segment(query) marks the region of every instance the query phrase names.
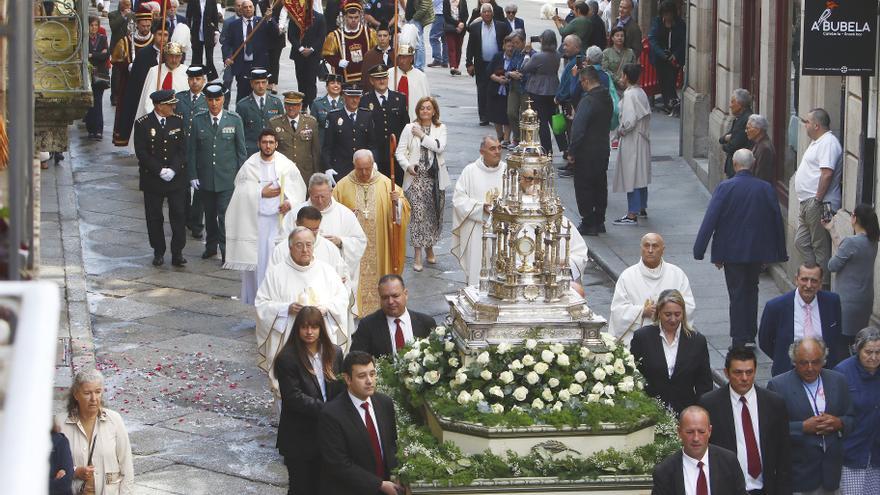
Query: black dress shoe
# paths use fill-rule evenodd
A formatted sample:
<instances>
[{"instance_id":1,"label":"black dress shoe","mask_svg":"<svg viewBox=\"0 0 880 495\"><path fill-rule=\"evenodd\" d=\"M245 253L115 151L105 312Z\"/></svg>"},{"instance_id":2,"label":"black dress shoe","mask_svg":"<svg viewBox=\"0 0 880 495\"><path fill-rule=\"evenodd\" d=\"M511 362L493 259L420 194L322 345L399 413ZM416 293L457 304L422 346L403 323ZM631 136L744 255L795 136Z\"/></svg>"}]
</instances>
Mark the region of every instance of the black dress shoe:
<instances>
[{"instance_id":1,"label":"black dress shoe","mask_svg":"<svg viewBox=\"0 0 880 495\"><path fill-rule=\"evenodd\" d=\"M604 222L596 226L596 229L598 233L605 233L607 232L606 229Z\"/></svg>"},{"instance_id":2,"label":"black dress shoe","mask_svg":"<svg viewBox=\"0 0 880 495\"><path fill-rule=\"evenodd\" d=\"M180 256L173 256L172 259L171 263L172 265L177 267L181 267L187 263L187 261L182 255Z\"/></svg>"},{"instance_id":3,"label":"black dress shoe","mask_svg":"<svg viewBox=\"0 0 880 495\"><path fill-rule=\"evenodd\" d=\"M491 125L490 122L486 121L480 121L479 124L481 126L487 126Z\"/></svg>"},{"instance_id":4,"label":"black dress shoe","mask_svg":"<svg viewBox=\"0 0 880 495\"><path fill-rule=\"evenodd\" d=\"M214 250L206 250L202 253L201 258L204 259L208 259L216 256L218 251Z\"/></svg>"},{"instance_id":5,"label":"black dress shoe","mask_svg":"<svg viewBox=\"0 0 880 495\"><path fill-rule=\"evenodd\" d=\"M162 265L163 263L164 265L164 256L162 255L154 255L154 257L152 261L152 265L157 267Z\"/></svg>"},{"instance_id":6,"label":"black dress shoe","mask_svg":"<svg viewBox=\"0 0 880 495\"><path fill-rule=\"evenodd\" d=\"M567 169L559 171L559 177L564 178L569 178L574 177L574 171L570 169Z\"/></svg>"},{"instance_id":7,"label":"black dress shoe","mask_svg":"<svg viewBox=\"0 0 880 495\"><path fill-rule=\"evenodd\" d=\"M586 224L582 221L577 228L578 232L582 235L593 236L597 236L599 232L597 228L594 226Z\"/></svg>"},{"instance_id":8,"label":"black dress shoe","mask_svg":"<svg viewBox=\"0 0 880 495\"><path fill-rule=\"evenodd\" d=\"M193 230L194 231L191 231L192 238L196 239L200 239L199 240L203 238L203 234L201 231L197 231Z\"/></svg>"}]
</instances>

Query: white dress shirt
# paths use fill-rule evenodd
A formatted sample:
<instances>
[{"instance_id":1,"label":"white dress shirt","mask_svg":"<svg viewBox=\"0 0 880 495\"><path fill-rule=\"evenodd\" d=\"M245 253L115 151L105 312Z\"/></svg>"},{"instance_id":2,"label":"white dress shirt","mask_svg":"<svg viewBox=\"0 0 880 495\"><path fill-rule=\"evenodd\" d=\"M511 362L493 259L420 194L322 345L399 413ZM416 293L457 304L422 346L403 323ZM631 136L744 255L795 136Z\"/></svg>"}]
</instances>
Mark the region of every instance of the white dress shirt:
<instances>
[{"instance_id":1,"label":"white dress shirt","mask_svg":"<svg viewBox=\"0 0 880 495\"><path fill-rule=\"evenodd\" d=\"M326 387L324 373L323 373L322 350L319 348L317 352L313 355L309 356L310 361L316 377L322 397L325 403L327 400Z\"/></svg>"},{"instance_id":2,"label":"white dress shirt","mask_svg":"<svg viewBox=\"0 0 880 495\"><path fill-rule=\"evenodd\" d=\"M675 369L675 367L680 339L681 331L681 324L679 324L672 342L668 342L666 335L662 327L658 329L660 336L667 367L668 377L671 377Z\"/></svg>"},{"instance_id":3,"label":"white dress shirt","mask_svg":"<svg viewBox=\"0 0 880 495\"><path fill-rule=\"evenodd\" d=\"M366 411L360 406L365 402L369 404L369 412L374 426L376 430L377 437L379 438L379 445L384 459L384 447L382 446L381 437L379 430L374 408L369 396L366 401L364 401L356 397L349 391L348 393L349 397L359 414L366 429L366 417L365 415Z\"/></svg>"},{"instance_id":4,"label":"white dress shirt","mask_svg":"<svg viewBox=\"0 0 880 495\"><path fill-rule=\"evenodd\" d=\"M394 320L399 317L400 321L400 325L403 333L405 343L410 343L414 341L414 335L412 330L411 319L408 310L405 310L401 316L397 317L391 317L386 315L386 318L390 334L392 347L392 355L396 355L398 351L395 344L396 324Z\"/></svg>"},{"instance_id":5,"label":"white dress shirt","mask_svg":"<svg viewBox=\"0 0 880 495\"><path fill-rule=\"evenodd\" d=\"M794 315L793 326L795 339L802 339L804 336L804 329L805 313L802 305L806 303L801 296L799 291L795 289L794 300ZM815 337L822 338L822 332L821 319L818 304L818 297L816 296L810 304L811 310L812 327Z\"/></svg>"},{"instance_id":6,"label":"white dress shirt","mask_svg":"<svg viewBox=\"0 0 880 495\"><path fill-rule=\"evenodd\" d=\"M199 26L199 40L203 42L205 41L204 32L205 16L206 0L200 0L200 7L201 17L200 15L201 22Z\"/></svg>"},{"instance_id":7,"label":"white dress shirt","mask_svg":"<svg viewBox=\"0 0 880 495\"><path fill-rule=\"evenodd\" d=\"M376 96L378 101L383 105L388 103L388 96L389 94L387 89L384 94L377 91L375 91ZM383 103L383 99L384 97L384 101Z\"/></svg>"},{"instance_id":8,"label":"white dress shirt","mask_svg":"<svg viewBox=\"0 0 880 495\"><path fill-rule=\"evenodd\" d=\"M481 50L483 61L487 63L491 61L495 54L499 51L498 49L494 25L494 21L487 23L481 20Z\"/></svg>"},{"instance_id":9,"label":"white dress shirt","mask_svg":"<svg viewBox=\"0 0 880 495\"><path fill-rule=\"evenodd\" d=\"M760 436L757 397L753 386L747 393L742 396L730 389L730 397L732 404L735 427L737 452L736 452L739 463L745 479L746 490L749 491L763 488L763 459L761 459L762 473L756 478L752 478L748 472L748 465L747 450L743 432L742 417L742 409L743 405L739 398L745 397L747 401L756 443L758 447L758 454L760 459L761 454L760 447L761 445Z\"/></svg>"},{"instance_id":10,"label":"white dress shirt","mask_svg":"<svg viewBox=\"0 0 880 495\"><path fill-rule=\"evenodd\" d=\"M294 118L292 119L288 118L289 123L290 122L292 121L292 125L291 124L292 129L297 130L298 130L300 121L300 114L299 114Z\"/></svg>"},{"instance_id":11,"label":"white dress shirt","mask_svg":"<svg viewBox=\"0 0 880 495\"><path fill-rule=\"evenodd\" d=\"M706 494L711 495L711 488L709 468L708 448L702 458L698 460L691 457L682 451L682 465L685 490L685 495L696 495L697 492L696 487L700 469L698 468L697 463L702 461L704 465L702 468L705 475L708 490Z\"/></svg>"},{"instance_id":12,"label":"white dress shirt","mask_svg":"<svg viewBox=\"0 0 880 495\"><path fill-rule=\"evenodd\" d=\"M254 15L249 20L241 16L242 24L243 36L243 40L247 39L248 24L250 21L251 25L252 31L256 28L256 20ZM247 46L242 50L243 60L246 61L253 61L254 53L248 54L247 51Z\"/></svg>"}]
</instances>

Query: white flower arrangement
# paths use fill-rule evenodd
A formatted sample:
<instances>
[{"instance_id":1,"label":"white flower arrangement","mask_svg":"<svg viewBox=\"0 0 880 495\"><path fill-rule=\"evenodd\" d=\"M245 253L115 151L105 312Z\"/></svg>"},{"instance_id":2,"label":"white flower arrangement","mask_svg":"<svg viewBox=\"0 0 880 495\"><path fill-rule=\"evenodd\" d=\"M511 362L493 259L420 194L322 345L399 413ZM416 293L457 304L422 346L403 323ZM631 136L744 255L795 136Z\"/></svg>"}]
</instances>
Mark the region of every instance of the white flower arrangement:
<instances>
[{"instance_id":1,"label":"white flower arrangement","mask_svg":"<svg viewBox=\"0 0 880 495\"><path fill-rule=\"evenodd\" d=\"M492 372L487 369L485 369L480 372L480 377L484 380L488 381L492 379Z\"/></svg>"},{"instance_id":2,"label":"white flower arrangement","mask_svg":"<svg viewBox=\"0 0 880 495\"><path fill-rule=\"evenodd\" d=\"M547 382L550 388L555 388L559 386L560 384L560 380L555 377L551 377Z\"/></svg>"},{"instance_id":3,"label":"white flower arrangement","mask_svg":"<svg viewBox=\"0 0 880 495\"><path fill-rule=\"evenodd\" d=\"M605 379L607 375L607 374L603 368L596 368L593 372L593 378L597 380L597 381L601 381Z\"/></svg>"},{"instance_id":4,"label":"white flower arrangement","mask_svg":"<svg viewBox=\"0 0 880 495\"><path fill-rule=\"evenodd\" d=\"M542 375L548 371L549 370L549 366L547 363L543 362L537 362L534 367L534 371L540 375Z\"/></svg>"},{"instance_id":5,"label":"white flower arrangement","mask_svg":"<svg viewBox=\"0 0 880 495\"><path fill-rule=\"evenodd\" d=\"M603 404L607 405L608 406L614 406L614 400L610 398L608 398L603 400Z\"/></svg>"},{"instance_id":6,"label":"white flower arrangement","mask_svg":"<svg viewBox=\"0 0 880 495\"><path fill-rule=\"evenodd\" d=\"M522 364L525 366L532 366L537 362L531 354L526 354L522 359Z\"/></svg>"},{"instance_id":7,"label":"white flower arrangement","mask_svg":"<svg viewBox=\"0 0 880 495\"><path fill-rule=\"evenodd\" d=\"M598 394L591 393L587 395L587 402L590 403L598 403L600 400L601 396L602 395Z\"/></svg>"},{"instance_id":8,"label":"white flower arrangement","mask_svg":"<svg viewBox=\"0 0 880 495\"><path fill-rule=\"evenodd\" d=\"M537 345L537 341L534 339L527 339L525 342L525 348L529 350L531 350L535 349Z\"/></svg>"},{"instance_id":9,"label":"white flower arrangement","mask_svg":"<svg viewBox=\"0 0 880 495\"><path fill-rule=\"evenodd\" d=\"M422 366L416 361L413 361L409 363L408 367L408 371L413 375L420 374Z\"/></svg>"},{"instance_id":10,"label":"white flower arrangement","mask_svg":"<svg viewBox=\"0 0 880 495\"><path fill-rule=\"evenodd\" d=\"M609 384L604 387L604 394L609 397L614 395L615 393L615 387Z\"/></svg>"},{"instance_id":11,"label":"white flower arrangement","mask_svg":"<svg viewBox=\"0 0 880 495\"><path fill-rule=\"evenodd\" d=\"M564 353L558 353L556 360L558 365L564 367L568 367L570 364L570 359L568 355Z\"/></svg>"},{"instance_id":12,"label":"white flower arrangement","mask_svg":"<svg viewBox=\"0 0 880 495\"><path fill-rule=\"evenodd\" d=\"M536 398L532 401L531 406L533 409L537 409L539 410L544 409L545 405L543 401L539 398Z\"/></svg>"},{"instance_id":13,"label":"white flower arrangement","mask_svg":"<svg viewBox=\"0 0 880 495\"><path fill-rule=\"evenodd\" d=\"M477 402L483 401L485 398L484 394L478 389L475 389L471 391L471 397L472 401Z\"/></svg>"},{"instance_id":14,"label":"white flower arrangement","mask_svg":"<svg viewBox=\"0 0 880 495\"><path fill-rule=\"evenodd\" d=\"M468 404L471 400L472 398L470 393L464 390L462 390L459 394L456 400L459 404L464 405Z\"/></svg>"},{"instance_id":15,"label":"white flower arrangement","mask_svg":"<svg viewBox=\"0 0 880 495\"><path fill-rule=\"evenodd\" d=\"M600 395L604 393L604 383L600 382L596 382L598 383L595 383L591 390L592 393Z\"/></svg>"},{"instance_id":16,"label":"white flower arrangement","mask_svg":"<svg viewBox=\"0 0 880 495\"><path fill-rule=\"evenodd\" d=\"M434 334L439 337L445 337L447 333L447 329L443 326L436 326L434 330Z\"/></svg>"},{"instance_id":17,"label":"white flower arrangement","mask_svg":"<svg viewBox=\"0 0 880 495\"><path fill-rule=\"evenodd\" d=\"M511 351L512 347L511 343L504 342L500 344L499 344L496 349L496 353L502 355L507 353Z\"/></svg>"},{"instance_id":18,"label":"white flower arrangement","mask_svg":"<svg viewBox=\"0 0 880 495\"><path fill-rule=\"evenodd\" d=\"M559 391L558 396L559 400L562 401L567 401L571 398L571 394L570 393L567 389L562 389L564 390Z\"/></svg>"},{"instance_id":19,"label":"white flower arrangement","mask_svg":"<svg viewBox=\"0 0 880 495\"><path fill-rule=\"evenodd\" d=\"M576 372L574 376L575 381L578 383L583 384L587 379L587 375L583 370L579 370L581 371Z\"/></svg>"},{"instance_id":20,"label":"white flower arrangement","mask_svg":"<svg viewBox=\"0 0 880 495\"><path fill-rule=\"evenodd\" d=\"M450 357L447 362L450 367L456 368L458 367L460 363L458 358L456 357Z\"/></svg>"},{"instance_id":21,"label":"white flower arrangement","mask_svg":"<svg viewBox=\"0 0 880 495\"><path fill-rule=\"evenodd\" d=\"M497 403L493 403L490 407L491 412L495 414L502 414L504 411L504 406L501 404Z\"/></svg>"},{"instance_id":22,"label":"white flower arrangement","mask_svg":"<svg viewBox=\"0 0 880 495\"><path fill-rule=\"evenodd\" d=\"M551 408L552 411L555 412L559 412L561 411L563 406L562 402L557 401L554 404Z\"/></svg>"},{"instance_id":23,"label":"white flower arrangement","mask_svg":"<svg viewBox=\"0 0 880 495\"><path fill-rule=\"evenodd\" d=\"M547 349L546 349L541 352L541 358L543 362L548 363L552 363L556 356L551 350Z\"/></svg>"},{"instance_id":24,"label":"white flower arrangement","mask_svg":"<svg viewBox=\"0 0 880 495\"><path fill-rule=\"evenodd\" d=\"M439 371L435 370L432 370L425 373L423 377L425 382L431 385L436 384L439 380L441 376Z\"/></svg>"},{"instance_id":25,"label":"white flower arrangement","mask_svg":"<svg viewBox=\"0 0 880 495\"><path fill-rule=\"evenodd\" d=\"M447 352L451 352L454 350L455 346L454 342L450 341L446 341L444 345L444 350Z\"/></svg>"},{"instance_id":26,"label":"white flower arrangement","mask_svg":"<svg viewBox=\"0 0 880 495\"><path fill-rule=\"evenodd\" d=\"M553 353L558 355L563 353L565 349L564 345L560 343L553 343L547 348Z\"/></svg>"},{"instance_id":27,"label":"white flower arrangement","mask_svg":"<svg viewBox=\"0 0 880 495\"><path fill-rule=\"evenodd\" d=\"M463 373L459 373L455 375L455 380L456 384L460 385L464 385L467 381L467 375Z\"/></svg>"},{"instance_id":28,"label":"white flower arrangement","mask_svg":"<svg viewBox=\"0 0 880 495\"><path fill-rule=\"evenodd\" d=\"M512 394L515 399L520 402L524 401L528 395L528 390L525 386L520 386L515 389Z\"/></svg>"},{"instance_id":29,"label":"white flower arrangement","mask_svg":"<svg viewBox=\"0 0 880 495\"><path fill-rule=\"evenodd\" d=\"M568 390L570 394L574 395L578 395L582 394L584 390L582 386L581 385L576 383L573 383L569 386Z\"/></svg>"},{"instance_id":30,"label":"white flower arrangement","mask_svg":"<svg viewBox=\"0 0 880 495\"><path fill-rule=\"evenodd\" d=\"M541 396L545 401L549 402L553 401L554 397L552 391L548 388L544 388L541 394Z\"/></svg>"},{"instance_id":31,"label":"white flower arrangement","mask_svg":"<svg viewBox=\"0 0 880 495\"><path fill-rule=\"evenodd\" d=\"M585 347L580 347L579 352L580 357L583 359L587 359L591 357L593 353L592 352L589 348Z\"/></svg>"},{"instance_id":32,"label":"white flower arrangement","mask_svg":"<svg viewBox=\"0 0 880 495\"><path fill-rule=\"evenodd\" d=\"M532 372L527 373L526 378L527 383L531 385L533 385L537 384L540 380L540 376L534 371L530 371Z\"/></svg>"},{"instance_id":33,"label":"white flower arrangement","mask_svg":"<svg viewBox=\"0 0 880 495\"><path fill-rule=\"evenodd\" d=\"M499 375L499 379L504 385L509 384L514 381L515 377L511 371L504 371Z\"/></svg>"},{"instance_id":34,"label":"white flower arrangement","mask_svg":"<svg viewBox=\"0 0 880 495\"><path fill-rule=\"evenodd\" d=\"M476 359L476 362L481 365L485 365L489 363L490 361L490 356L488 352L484 351L478 355Z\"/></svg>"},{"instance_id":35,"label":"white flower arrangement","mask_svg":"<svg viewBox=\"0 0 880 495\"><path fill-rule=\"evenodd\" d=\"M522 370L524 367L523 363L518 359L513 360L508 366L508 368L515 371L520 370Z\"/></svg>"},{"instance_id":36,"label":"white flower arrangement","mask_svg":"<svg viewBox=\"0 0 880 495\"><path fill-rule=\"evenodd\" d=\"M501 387L496 385L489 388L488 392L490 396L494 396L499 398L503 398L504 397L504 393Z\"/></svg>"}]
</instances>

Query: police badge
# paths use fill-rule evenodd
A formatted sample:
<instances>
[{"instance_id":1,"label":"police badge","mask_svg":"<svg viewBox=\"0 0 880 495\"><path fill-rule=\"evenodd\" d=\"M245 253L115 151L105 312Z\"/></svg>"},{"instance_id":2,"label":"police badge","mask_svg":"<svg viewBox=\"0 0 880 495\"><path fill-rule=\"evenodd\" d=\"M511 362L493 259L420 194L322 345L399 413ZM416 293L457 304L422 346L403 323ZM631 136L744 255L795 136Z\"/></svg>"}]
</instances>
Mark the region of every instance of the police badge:
<instances>
[{"instance_id":1,"label":"police badge","mask_svg":"<svg viewBox=\"0 0 880 495\"><path fill-rule=\"evenodd\" d=\"M151 128L150 131L151 138L156 136L156 132L155 128Z\"/></svg>"},{"instance_id":2,"label":"police badge","mask_svg":"<svg viewBox=\"0 0 880 495\"><path fill-rule=\"evenodd\" d=\"M371 102L368 107L370 111L373 111L374 109L374 104Z\"/></svg>"},{"instance_id":3,"label":"police badge","mask_svg":"<svg viewBox=\"0 0 880 495\"><path fill-rule=\"evenodd\" d=\"M342 126L343 124L343 118L341 117L339 117L337 123L338 126Z\"/></svg>"}]
</instances>

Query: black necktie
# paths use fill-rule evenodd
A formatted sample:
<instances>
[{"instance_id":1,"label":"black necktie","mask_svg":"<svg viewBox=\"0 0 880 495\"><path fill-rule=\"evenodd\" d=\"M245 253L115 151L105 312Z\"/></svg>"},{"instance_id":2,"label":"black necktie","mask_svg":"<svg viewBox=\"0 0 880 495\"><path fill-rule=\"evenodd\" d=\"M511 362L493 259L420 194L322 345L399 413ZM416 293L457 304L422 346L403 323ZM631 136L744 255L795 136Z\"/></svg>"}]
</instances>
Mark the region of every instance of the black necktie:
<instances>
[{"instance_id":1,"label":"black necktie","mask_svg":"<svg viewBox=\"0 0 880 495\"><path fill-rule=\"evenodd\" d=\"M161 118L160 121L160 126L164 129L166 121L165 118Z\"/></svg>"},{"instance_id":2,"label":"black necktie","mask_svg":"<svg viewBox=\"0 0 880 495\"><path fill-rule=\"evenodd\" d=\"M386 101L386 96L384 95L380 95L380 105L383 109L385 107Z\"/></svg>"},{"instance_id":3,"label":"black necktie","mask_svg":"<svg viewBox=\"0 0 880 495\"><path fill-rule=\"evenodd\" d=\"M218 119L217 117L213 117L213 122L212 126L215 133L216 132L218 128Z\"/></svg>"},{"instance_id":4,"label":"black necktie","mask_svg":"<svg viewBox=\"0 0 880 495\"><path fill-rule=\"evenodd\" d=\"M252 26L252 21L248 19L247 23L246 34L246 38L251 36L252 31L253 27ZM246 43L246 54L251 55L253 54L253 50L251 45L250 43Z\"/></svg>"},{"instance_id":5,"label":"black necktie","mask_svg":"<svg viewBox=\"0 0 880 495\"><path fill-rule=\"evenodd\" d=\"M192 98L192 104L194 108L196 106L196 102L198 98L198 95L193 95Z\"/></svg>"},{"instance_id":6,"label":"black necktie","mask_svg":"<svg viewBox=\"0 0 880 495\"><path fill-rule=\"evenodd\" d=\"M259 97L259 108L261 112L263 111L264 107L264 97L260 96L262 97Z\"/></svg>"},{"instance_id":7,"label":"black necktie","mask_svg":"<svg viewBox=\"0 0 880 495\"><path fill-rule=\"evenodd\" d=\"M290 122L291 127L294 132L296 132L296 128L297 128L296 124L296 120L295 119L291 119Z\"/></svg>"},{"instance_id":8,"label":"black necktie","mask_svg":"<svg viewBox=\"0 0 880 495\"><path fill-rule=\"evenodd\" d=\"M337 104L336 100L331 100L331 110L333 110L337 109Z\"/></svg>"},{"instance_id":9,"label":"black necktie","mask_svg":"<svg viewBox=\"0 0 880 495\"><path fill-rule=\"evenodd\" d=\"M356 113L353 112L349 114L350 118L353 123L355 123L355 121Z\"/></svg>"}]
</instances>

